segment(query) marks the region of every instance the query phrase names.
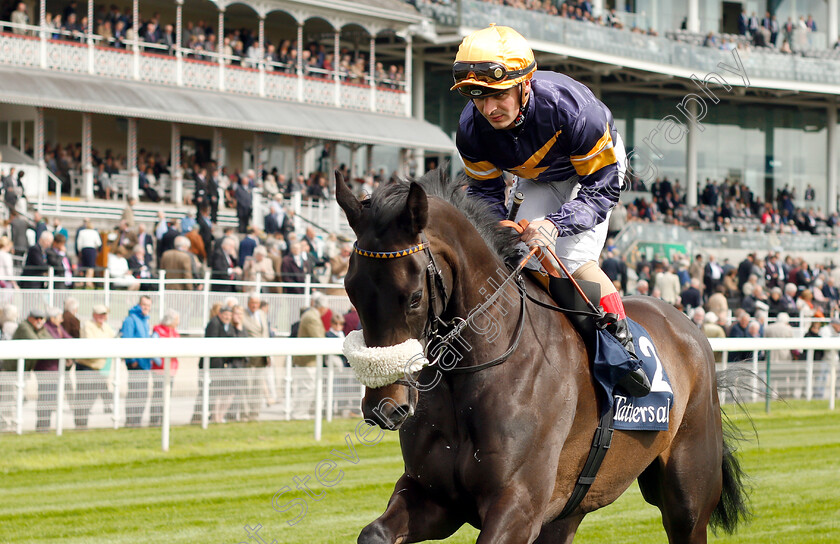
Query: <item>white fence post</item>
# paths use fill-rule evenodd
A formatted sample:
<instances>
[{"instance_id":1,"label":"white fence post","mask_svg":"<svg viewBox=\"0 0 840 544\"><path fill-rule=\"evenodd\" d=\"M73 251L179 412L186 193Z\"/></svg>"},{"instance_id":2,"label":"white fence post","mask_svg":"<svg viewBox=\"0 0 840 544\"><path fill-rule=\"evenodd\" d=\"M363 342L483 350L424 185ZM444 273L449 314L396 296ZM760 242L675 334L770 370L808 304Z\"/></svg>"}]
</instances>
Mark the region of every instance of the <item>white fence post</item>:
<instances>
[{"instance_id":1,"label":"white fence post","mask_svg":"<svg viewBox=\"0 0 840 544\"><path fill-rule=\"evenodd\" d=\"M309 307L311 304L311 298L312 294L311 290L312 286L311 279L311 275L306 273L304 283L304 292L305 298L304 303L305 307Z\"/></svg>"},{"instance_id":2,"label":"white fence post","mask_svg":"<svg viewBox=\"0 0 840 544\"><path fill-rule=\"evenodd\" d=\"M54 306L54 300L55 296L54 289L55 291L54 280L55 280L54 269L53 267L48 267L48 306Z\"/></svg>"},{"instance_id":3,"label":"white fence post","mask_svg":"<svg viewBox=\"0 0 840 544\"><path fill-rule=\"evenodd\" d=\"M285 409L286 416L285 418L288 422L291 418L292 404L291 394L292 390L292 356L288 355L286 357L286 374L284 379Z\"/></svg>"},{"instance_id":4,"label":"white fence post","mask_svg":"<svg viewBox=\"0 0 840 544\"><path fill-rule=\"evenodd\" d=\"M162 451L169 452L170 432L171 392L171 357L166 357L163 359L164 363L163 403L162 430Z\"/></svg>"},{"instance_id":5,"label":"white fence post","mask_svg":"<svg viewBox=\"0 0 840 544\"><path fill-rule=\"evenodd\" d=\"M721 368L722 372L726 370L728 366L728 351L723 351L721 355L721 362L722 360ZM726 390L720 391L720 404L725 404L726 400Z\"/></svg>"},{"instance_id":6,"label":"white fence post","mask_svg":"<svg viewBox=\"0 0 840 544\"><path fill-rule=\"evenodd\" d=\"M316 359L315 392L315 420L314 437L316 441L320 441L322 434L323 404L323 372L324 358L322 355L318 355Z\"/></svg>"},{"instance_id":7,"label":"white fence post","mask_svg":"<svg viewBox=\"0 0 840 544\"><path fill-rule=\"evenodd\" d=\"M210 277L211 273L208 269L205 273L203 280L203 309L202 322L207 321L209 317L210 307L209 299L210 293Z\"/></svg>"},{"instance_id":8,"label":"white fence post","mask_svg":"<svg viewBox=\"0 0 840 544\"><path fill-rule=\"evenodd\" d=\"M114 429L119 429L120 391L120 369L121 359L117 357L112 358L113 372L114 379L113 380L113 412L112 416Z\"/></svg>"},{"instance_id":9,"label":"white fence post","mask_svg":"<svg viewBox=\"0 0 840 544\"><path fill-rule=\"evenodd\" d=\"M836 392L837 372L837 359L835 356L830 363L829 378L829 385L828 389L829 393L829 409L834 411L835 407Z\"/></svg>"},{"instance_id":10,"label":"white fence post","mask_svg":"<svg viewBox=\"0 0 840 544\"><path fill-rule=\"evenodd\" d=\"M66 378L66 359L59 359L56 405L56 435L60 437L63 433L63 421L64 397Z\"/></svg>"},{"instance_id":11,"label":"white fence post","mask_svg":"<svg viewBox=\"0 0 840 544\"><path fill-rule=\"evenodd\" d=\"M163 320L165 312L165 282L166 270L160 268L158 279L159 306L159 321Z\"/></svg>"},{"instance_id":12,"label":"white fence post","mask_svg":"<svg viewBox=\"0 0 840 544\"><path fill-rule=\"evenodd\" d=\"M16 385L17 389L16 394L16 434L21 435L23 431L23 405L24 397L25 379L24 368L25 360L21 357L17 362L17 381Z\"/></svg>"},{"instance_id":13,"label":"white fence post","mask_svg":"<svg viewBox=\"0 0 840 544\"><path fill-rule=\"evenodd\" d=\"M104 291L104 303L106 307L110 308L110 278L109 269L105 269L103 277Z\"/></svg>"},{"instance_id":14,"label":"white fence post","mask_svg":"<svg viewBox=\"0 0 840 544\"><path fill-rule=\"evenodd\" d=\"M209 424L210 410L209 402L210 384L211 379L210 374L210 357L205 356L203 359L204 367L199 371L203 372L202 389L202 408L201 423L202 429L207 429Z\"/></svg>"},{"instance_id":15,"label":"white fence post","mask_svg":"<svg viewBox=\"0 0 840 544\"><path fill-rule=\"evenodd\" d=\"M327 422L331 422L333 418L334 406L334 389L335 371L333 365L328 363L327 366L327 390L326 413L326 418ZM329 356L327 359L329 361Z\"/></svg>"},{"instance_id":16,"label":"white fence post","mask_svg":"<svg viewBox=\"0 0 840 544\"><path fill-rule=\"evenodd\" d=\"M814 357L814 350L810 349L806 351L806 400L811 401L813 397L813 379Z\"/></svg>"}]
</instances>

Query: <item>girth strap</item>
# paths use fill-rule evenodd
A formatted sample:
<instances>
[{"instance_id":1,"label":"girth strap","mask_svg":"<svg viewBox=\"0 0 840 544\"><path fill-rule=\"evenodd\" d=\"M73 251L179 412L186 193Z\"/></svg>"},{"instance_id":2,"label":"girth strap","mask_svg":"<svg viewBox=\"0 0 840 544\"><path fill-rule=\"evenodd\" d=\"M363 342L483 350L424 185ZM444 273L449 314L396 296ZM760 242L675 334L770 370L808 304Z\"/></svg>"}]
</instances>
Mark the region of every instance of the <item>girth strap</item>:
<instances>
[{"instance_id":1,"label":"girth strap","mask_svg":"<svg viewBox=\"0 0 840 544\"><path fill-rule=\"evenodd\" d=\"M591 448L581 473L566 505L559 515L557 519L563 519L573 512L579 505L585 497L589 489L593 483L607 451L610 447L613 434L613 419L614 411L611 407L600 419L598 427L596 428Z\"/></svg>"}]
</instances>

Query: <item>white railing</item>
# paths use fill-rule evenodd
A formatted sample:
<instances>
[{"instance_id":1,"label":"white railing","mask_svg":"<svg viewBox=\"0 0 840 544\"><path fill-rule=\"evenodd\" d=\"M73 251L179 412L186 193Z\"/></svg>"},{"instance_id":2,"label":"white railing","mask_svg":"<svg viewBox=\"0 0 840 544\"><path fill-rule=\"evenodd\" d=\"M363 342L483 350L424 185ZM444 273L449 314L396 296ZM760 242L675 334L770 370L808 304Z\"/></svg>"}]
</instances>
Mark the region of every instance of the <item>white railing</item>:
<instances>
[{"instance_id":1,"label":"white railing","mask_svg":"<svg viewBox=\"0 0 840 544\"><path fill-rule=\"evenodd\" d=\"M286 335L294 322L298 321L301 309L310 306L312 293L317 290L328 293L325 299L329 308L335 312L345 313L350 307L349 299L343 293L343 284L318 283L311 275L306 275L301 282L265 282L258 273L254 281L226 280L211 278L208 271L202 278L188 279L169 279L163 270L156 279L139 280L144 291L129 291L105 269L103 277L89 278L74 276L72 280L78 287L90 282L98 289L90 290L65 288L65 277L55 275L51 267L45 276L0 276L2 280L18 282L44 281L45 289L0 289L0 307L6 304L14 304L24 316L29 309L49 306L62 307L66 298L75 297L80 303L79 315L86 319L95 304L104 304L110 308L110 324L117 329L132 306L136 305L140 294L151 297L156 317L161 320L166 309L176 310L181 316L180 334L203 334L212 304L223 303L226 298L235 297L240 305L246 306L249 294L256 293L269 304L269 325ZM231 292L213 290L219 286L231 286L237 291ZM179 290L189 283L193 290ZM302 290L302 293L289 293L288 289Z\"/></svg>"},{"instance_id":2,"label":"white railing","mask_svg":"<svg viewBox=\"0 0 840 544\"><path fill-rule=\"evenodd\" d=\"M9 408L9 390L14 389L14 431L22 435L24 428L24 407L26 384L26 359L54 359L60 354L57 373L38 373L39 385L49 384L55 403L47 408L42 400L41 410L52 408L57 413L56 433L61 436L64 426L65 394L67 383L65 360L115 358L108 379L111 386L113 428L120 428L120 405L124 400L128 420L133 415L143 419L148 395L148 382L156 373L139 370L124 370L120 368L120 359L161 358L164 368L155 375L163 378L160 404L151 406L149 412L159 407L163 451L168 451L172 408L172 380L171 357L234 357L239 358L265 356L286 358L286 419L291 417L293 370L292 356L317 356L313 376L298 376L299 380L313 380L314 398L314 437L320 441L324 407L324 356L341 354L343 340L330 338L310 339L242 339L220 338L160 339L119 339L25 340L3 342L3 357L7 360L17 360L13 381L9 379L11 372L0 372L0 415ZM200 407L202 428L207 428L210 416L211 382L234 381L234 385L228 384L226 396L234 397L234 391L244 386L236 383L252 370L221 372L211 372L210 365L205 363L200 371ZM327 419L332 419L335 381L335 370L331 364L327 370ZM140 389L144 389L141 407L134 403L132 397ZM356 383L353 387L361 399L361 387ZM95 398L80 401L92 404ZM79 375L79 380L89 381ZM123 398L122 391L128 394Z\"/></svg>"},{"instance_id":3,"label":"white railing","mask_svg":"<svg viewBox=\"0 0 840 544\"><path fill-rule=\"evenodd\" d=\"M150 83L213 90L370 111L386 114L406 116L407 90L405 81L377 78L372 90L366 77L364 84L348 83L346 73L306 67L302 74L298 74L295 66L264 60L255 61L246 57L222 55L215 51L195 50L139 41L106 39L100 36L0 21L0 63L18 66L26 66L123 79L135 79ZM341 90L336 101L336 84ZM299 84L306 92L298 93ZM360 90L343 91L347 87Z\"/></svg>"}]
</instances>

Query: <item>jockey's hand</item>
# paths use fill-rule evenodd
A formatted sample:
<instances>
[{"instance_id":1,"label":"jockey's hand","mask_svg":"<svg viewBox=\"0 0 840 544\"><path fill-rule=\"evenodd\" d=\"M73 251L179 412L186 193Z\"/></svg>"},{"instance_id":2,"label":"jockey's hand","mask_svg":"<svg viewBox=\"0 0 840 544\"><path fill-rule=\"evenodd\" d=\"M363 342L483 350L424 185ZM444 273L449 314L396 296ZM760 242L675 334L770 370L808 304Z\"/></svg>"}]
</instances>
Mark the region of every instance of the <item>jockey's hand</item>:
<instances>
[{"instance_id":1,"label":"jockey's hand","mask_svg":"<svg viewBox=\"0 0 840 544\"><path fill-rule=\"evenodd\" d=\"M530 247L539 246L546 246L553 249L558 235L557 227L549 220L545 219L531 222L521 235L520 239Z\"/></svg>"}]
</instances>

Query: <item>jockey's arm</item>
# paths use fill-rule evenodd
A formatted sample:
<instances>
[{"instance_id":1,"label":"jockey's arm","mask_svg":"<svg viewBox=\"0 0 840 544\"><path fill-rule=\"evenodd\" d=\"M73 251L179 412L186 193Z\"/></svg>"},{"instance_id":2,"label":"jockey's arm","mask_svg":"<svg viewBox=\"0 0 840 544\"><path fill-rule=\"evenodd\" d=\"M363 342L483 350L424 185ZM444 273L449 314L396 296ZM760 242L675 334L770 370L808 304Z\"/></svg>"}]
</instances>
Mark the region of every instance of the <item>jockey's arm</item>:
<instances>
[{"instance_id":1,"label":"jockey's arm","mask_svg":"<svg viewBox=\"0 0 840 544\"><path fill-rule=\"evenodd\" d=\"M500 219L504 219L507 214L505 202L506 185L502 176L487 180L480 180L470 177L470 183L467 190L468 195L480 198L489 204L494 213L498 215Z\"/></svg>"},{"instance_id":2,"label":"jockey's arm","mask_svg":"<svg viewBox=\"0 0 840 544\"><path fill-rule=\"evenodd\" d=\"M603 109L593 105L582 110L569 134L570 160L579 178L580 188L576 197L562 206L558 211L546 216L557 228L559 237L569 236L590 230L606 219L609 212L618 201L622 183L619 173L619 166L609 126L609 122Z\"/></svg>"}]
</instances>

